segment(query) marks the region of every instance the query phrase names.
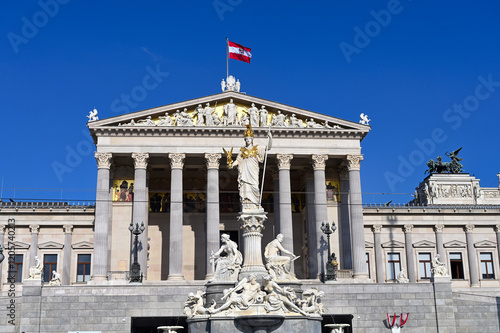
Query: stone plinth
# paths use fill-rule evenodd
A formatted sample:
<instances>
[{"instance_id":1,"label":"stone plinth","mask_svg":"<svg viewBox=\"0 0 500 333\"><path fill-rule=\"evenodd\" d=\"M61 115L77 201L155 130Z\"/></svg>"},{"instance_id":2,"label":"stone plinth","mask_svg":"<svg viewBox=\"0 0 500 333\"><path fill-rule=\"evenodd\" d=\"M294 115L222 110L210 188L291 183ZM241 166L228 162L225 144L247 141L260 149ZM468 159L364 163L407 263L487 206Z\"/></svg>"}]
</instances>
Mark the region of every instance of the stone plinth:
<instances>
[{"instance_id":1,"label":"stone plinth","mask_svg":"<svg viewBox=\"0 0 500 333\"><path fill-rule=\"evenodd\" d=\"M243 254L244 258L244 262L240 273L239 280L252 274L259 276L267 275L268 273L263 263L261 245L263 236L262 231L264 228L264 223L267 219L267 214L261 207L260 209L250 210L245 210L239 214L238 219L242 225L240 227L243 231L243 238L244 250Z\"/></svg>"},{"instance_id":2,"label":"stone plinth","mask_svg":"<svg viewBox=\"0 0 500 333\"><path fill-rule=\"evenodd\" d=\"M211 305L213 301L215 301L218 307L225 303L221 300L223 293L224 290L234 288L235 284L235 282L210 282L205 285L206 287L206 300L205 304L209 306Z\"/></svg>"}]
</instances>

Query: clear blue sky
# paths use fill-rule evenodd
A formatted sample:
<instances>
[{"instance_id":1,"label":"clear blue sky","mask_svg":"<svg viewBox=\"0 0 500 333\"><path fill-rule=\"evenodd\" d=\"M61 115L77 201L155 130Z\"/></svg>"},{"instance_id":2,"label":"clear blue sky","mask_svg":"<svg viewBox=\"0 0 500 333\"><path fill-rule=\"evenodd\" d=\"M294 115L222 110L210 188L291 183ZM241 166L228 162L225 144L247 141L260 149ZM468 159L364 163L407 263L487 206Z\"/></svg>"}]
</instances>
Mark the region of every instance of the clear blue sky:
<instances>
[{"instance_id":1,"label":"clear blue sky","mask_svg":"<svg viewBox=\"0 0 500 333\"><path fill-rule=\"evenodd\" d=\"M238 0L203 1L111 1L44 0L4 2L0 18L0 93L2 148L0 171L4 198L89 200L95 198L96 166L86 127L86 114L96 106L101 119L121 114L217 93L225 73L225 36L252 49L252 64L231 60L230 71L242 81L242 89L251 95L357 122L361 112L368 113L373 129L363 141L362 188L364 193L408 193L404 195L365 194L364 202L407 202L424 174L426 161L444 153L461 147L465 171L476 175L486 187L498 186L497 174L500 170L500 156L498 152L500 113L500 1L310 1L260 1ZM140 84L148 70L157 67L168 75L134 107L118 109L112 102ZM54 171L54 165L65 166L63 175Z\"/></svg>"}]
</instances>

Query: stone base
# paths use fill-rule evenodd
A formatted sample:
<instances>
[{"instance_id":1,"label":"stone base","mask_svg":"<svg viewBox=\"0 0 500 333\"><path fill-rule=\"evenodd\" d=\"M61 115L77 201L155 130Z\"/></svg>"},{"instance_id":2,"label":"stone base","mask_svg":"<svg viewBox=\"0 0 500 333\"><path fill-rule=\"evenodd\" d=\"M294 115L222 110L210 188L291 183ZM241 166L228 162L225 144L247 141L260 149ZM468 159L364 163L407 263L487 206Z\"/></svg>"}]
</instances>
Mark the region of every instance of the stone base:
<instances>
[{"instance_id":1,"label":"stone base","mask_svg":"<svg viewBox=\"0 0 500 333\"><path fill-rule=\"evenodd\" d=\"M262 314L264 315L225 316L214 316L202 318L200 317L189 319L187 320L190 333L211 333L215 332L234 333L272 332L275 333L293 333L297 332L304 333L318 333L322 331L321 324L322 316L309 316L311 317L299 316L271 315Z\"/></svg>"},{"instance_id":2,"label":"stone base","mask_svg":"<svg viewBox=\"0 0 500 333\"><path fill-rule=\"evenodd\" d=\"M225 289L229 289L235 287L235 285L236 281L234 282L209 282L205 285L206 289L206 301L205 303L208 308L211 305L214 300L217 304L217 307L219 307L225 303L221 299L223 296L223 292Z\"/></svg>"},{"instance_id":3,"label":"stone base","mask_svg":"<svg viewBox=\"0 0 500 333\"><path fill-rule=\"evenodd\" d=\"M431 278L431 282L434 283L451 283L451 276L447 275L449 276L432 276Z\"/></svg>"},{"instance_id":4,"label":"stone base","mask_svg":"<svg viewBox=\"0 0 500 333\"><path fill-rule=\"evenodd\" d=\"M23 286L38 287L42 287L43 282L42 282L41 278L39 279L27 279L23 280Z\"/></svg>"}]
</instances>

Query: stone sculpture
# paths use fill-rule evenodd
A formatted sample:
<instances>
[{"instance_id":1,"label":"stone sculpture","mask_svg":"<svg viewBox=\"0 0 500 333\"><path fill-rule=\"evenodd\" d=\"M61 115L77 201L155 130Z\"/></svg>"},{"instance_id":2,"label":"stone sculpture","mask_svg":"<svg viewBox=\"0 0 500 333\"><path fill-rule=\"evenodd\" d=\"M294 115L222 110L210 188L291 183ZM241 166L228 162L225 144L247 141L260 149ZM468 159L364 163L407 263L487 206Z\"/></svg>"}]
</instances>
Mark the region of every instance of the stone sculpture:
<instances>
[{"instance_id":1,"label":"stone sculpture","mask_svg":"<svg viewBox=\"0 0 500 333\"><path fill-rule=\"evenodd\" d=\"M360 114L360 119L359 123L365 125L369 125L369 122L372 120L368 118L368 115L366 115L363 113Z\"/></svg>"},{"instance_id":2,"label":"stone sculpture","mask_svg":"<svg viewBox=\"0 0 500 333\"><path fill-rule=\"evenodd\" d=\"M316 123L316 121L312 118L309 119L311 120L306 121L306 124L308 128L324 128L324 126L320 124Z\"/></svg>"},{"instance_id":3,"label":"stone sculpture","mask_svg":"<svg viewBox=\"0 0 500 333\"><path fill-rule=\"evenodd\" d=\"M264 298L264 307L267 312L277 311L301 313L303 315L307 316L307 313L300 308L296 303L297 299L296 295L292 288L288 287L281 287L273 280L271 276L264 276L264 288L266 295Z\"/></svg>"},{"instance_id":4,"label":"stone sculpture","mask_svg":"<svg viewBox=\"0 0 500 333\"><path fill-rule=\"evenodd\" d=\"M88 121L88 122L97 121L99 119L97 115L98 113L97 109L94 108L93 110L89 112L89 115L87 115Z\"/></svg>"},{"instance_id":5,"label":"stone sculpture","mask_svg":"<svg viewBox=\"0 0 500 333\"><path fill-rule=\"evenodd\" d=\"M291 270L292 261L298 258L291 252L283 248L281 244L283 240L284 236L282 234L278 234L275 240L271 241L265 248L264 256L266 260L266 268L268 269L269 273L274 280L281 281L290 281L297 280L295 276ZM293 257L285 256L281 255L283 254L287 254Z\"/></svg>"},{"instance_id":6,"label":"stone sculpture","mask_svg":"<svg viewBox=\"0 0 500 333\"><path fill-rule=\"evenodd\" d=\"M200 126L205 125L205 114L204 109L200 103L195 109L193 113L193 116L197 115L198 116L196 124L196 126Z\"/></svg>"},{"instance_id":7,"label":"stone sculpture","mask_svg":"<svg viewBox=\"0 0 500 333\"><path fill-rule=\"evenodd\" d=\"M214 275L211 281L237 281L243 259L241 252L238 249L237 245L234 241L230 240L230 236L227 234L221 234L221 242L222 244L219 250L211 255L211 262L215 267L214 271Z\"/></svg>"},{"instance_id":8,"label":"stone sculpture","mask_svg":"<svg viewBox=\"0 0 500 333\"><path fill-rule=\"evenodd\" d=\"M433 258L432 263L431 273L435 276L448 276L448 272L446 267L444 263L440 261L439 262L440 255L438 254Z\"/></svg>"},{"instance_id":9,"label":"stone sculpture","mask_svg":"<svg viewBox=\"0 0 500 333\"><path fill-rule=\"evenodd\" d=\"M37 255L36 257L35 255L35 265L29 268L29 280L41 280L42 277L41 274L43 270L43 264Z\"/></svg>"},{"instance_id":10,"label":"stone sculpture","mask_svg":"<svg viewBox=\"0 0 500 333\"><path fill-rule=\"evenodd\" d=\"M224 109L224 114L227 118L227 125L238 125L238 111L236 106L233 102L233 99L230 99L229 103L224 106L223 111Z\"/></svg>"},{"instance_id":11,"label":"stone sculpture","mask_svg":"<svg viewBox=\"0 0 500 333\"><path fill-rule=\"evenodd\" d=\"M263 127L267 127L268 125L268 112L263 104L261 107L260 113L259 111L260 117L260 126Z\"/></svg>"},{"instance_id":12,"label":"stone sculpture","mask_svg":"<svg viewBox=\"0 0 500 333\"><path fill-rule=\"evenodd\" d=\"M160 126L171 126L173 125L173 121L171 117L169 115L167 111L165 114L165 116L159 116L159 120L157 124L155 125Z\"/></svg>"},{"instance_id":13,"label":"stone sculpture","mask_svg":"<svg viewBox=\"0 0 500 333\"><path fill-rule=\"evenodd\" d=\"M222 92L224 92L226 88L226 83L224 79L222 79L221 84L221 88Z\"/></svg>"},{"instance_id":14,"label":"stone sculpture","mask_svg":"<svg viewBox=\"0 0 500 333\"><path fill-rule=\"evenodd\" d=\"M184 305L184 312L187 317L192 317L196 315L203 315L210 314L210 311L214 309L216 305L216 303L214 300L209 308L205 308L204 303L203 297L205 296L205 292L203 290L199 290L195 293L189 292L187 300Z\"/></svg>"},{"instance_id":15,"label":"stone sculpture","mask_svg":"<svg viewBox=\"0 0 500 333\"><path fill-rule=\"evenodd\" d=\"M303 128L304 126L303 121L298 119L295 114L292 114L289 118L289 123L290 127L295 128Z\"/></svg>"},{"instance_id":16,"label":"stone sculpture","mask_svg":"<svg viewBox=\"0 0 500 333\"><path fill-rule=\"evenodd\" d=\"M461 151L462 147L452 152L447 152L444 154L451 159L451 162L442 162L441 156L438 156L435 162L432 158L426 163L429 169L424 172L429 174L436 173L446 173L457 174L462 172L463 165L459 162L463 160L456 155Z\"/></svg>"},{"instance_id":17,"label":"stone sculpture","mask_svg":"<svg viewBox=\"0 0 500 333\"><path fill-rule=\"evenodd\" d=\"M324 307L320 300L324 296L324 292L319 291L315 288L311 288L303 291L303 295L304 299L299 301L299 305L300 304L303 311L310 314L324 314Z\"/></svg>"},{"instance_id":18,"label":"stone sculpture","mask_svg":"<svg viewBox=\"0 0 500 333\"><path fill-rule=\"evenodd\" d=\"M409 280L406 275L405 270L403 267L397 275L396 281L399 283L409 283Z\"/></svg>"},{"instance_id":19,"label":"stone sculpture","mask_svg":"<svg viewBox=\"0 0 500 333\"><path fill-rule=\"evenodd\" d=\"M211 311L212 315L223 311L234 311L235 309L244 310L248 309L250 304L262 304L266 293L261 290L260 285L257 281L257 277L252 274L248 278L244 278L233 288L224 290L224 295L221 299L226 302L221 306Z\"/></svg>"},{"instance_id":20,"label":"stone sculpture","mask_svg":"<svg viewBox=\"0 0 500 333\"><path fill-rule=\"evenodd\" d=\"M248 124L247 129L244 135L245 147L241 148L236 159L233 163L228 154L228 165L230 169L236 166L238 167L238 183L240 198L243 210L255 209L259 208L260 189L259 188L259 163L263 162L265 154L266 147L255 145L253 143L254 134L252 128Z\"/></svg>"},{"instance_id":21,"label":"stone sculpture","mask_svg":"<svg viewBox=\"0 0 500 333\"><path fill-rule=\"evenodd\" d=\"M257 107L256 107L254 103L252 103L251 106L251 108L247 110L248 115L250 120L250 125L253 127L258 127L259 125L259 111Z\"/></svg>"},{"instance_id":22,"label":"stone sculpture","mask_svg":"<svg viewBox=\"0 0 500 333\"><path fill-rule=\"evenodd\" d=\"M49 286L60 286L61 284L61 279L60 275L57 271L53 270L52 273L52 277L49 283Z\"/></svg>"},{"instance_id":23,"label":"stone sculpture","mask_svg":"<svg viewBox=\"0 0 500 333\"><path fill-rule=\"evenodd\" d=\"M272 117L271 122L271 126L274 127L286 127L288 126L286 122L286 117L284 114L283 115L279 109L276 115L275 113Z\"/></svg>"}]
</instances>

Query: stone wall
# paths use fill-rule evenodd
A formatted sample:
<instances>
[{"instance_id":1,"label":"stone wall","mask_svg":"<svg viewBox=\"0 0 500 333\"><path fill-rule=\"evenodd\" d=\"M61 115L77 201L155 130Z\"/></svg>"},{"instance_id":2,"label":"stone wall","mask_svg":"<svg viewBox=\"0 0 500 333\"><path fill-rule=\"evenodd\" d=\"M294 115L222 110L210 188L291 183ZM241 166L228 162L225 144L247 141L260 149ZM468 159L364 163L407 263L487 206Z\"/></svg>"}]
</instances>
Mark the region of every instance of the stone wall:
<instances>
[{"instance_id":1,"label":"stone wall","mask_svg":"<svg viewBox=\"0 0 500 333\"><path fill-rule=\"evenodd\" d=\"M325 308L325 315L352 315L353 332L360 333L391 332L386 326L386 314L410 313L409 319L402 332L406 333L439 332L499 332L498 300L500 300L500 289L466 288L452 291L450 281L438 281L434 283L402 284L349 283L337 282L330 284L322 284L310 281L305 281L302 289L314 287L326 293L323 301ZM10 299L4 295L0 299L0 332L39 332L100 331L109 333L130 332L133 318L144 317L164 317L179 318L179 322L184 322L182 309L188 293L203 287L204 281L178 283L168 283L149 285L125 285L105 286L91 285L50 287L24 286L22 300L16 299L17 326L8 325L6 307Z\"/></svg>"}]
</instances>

